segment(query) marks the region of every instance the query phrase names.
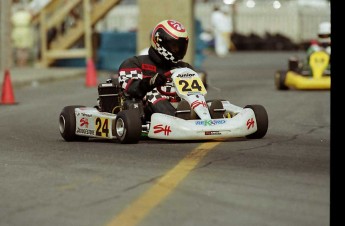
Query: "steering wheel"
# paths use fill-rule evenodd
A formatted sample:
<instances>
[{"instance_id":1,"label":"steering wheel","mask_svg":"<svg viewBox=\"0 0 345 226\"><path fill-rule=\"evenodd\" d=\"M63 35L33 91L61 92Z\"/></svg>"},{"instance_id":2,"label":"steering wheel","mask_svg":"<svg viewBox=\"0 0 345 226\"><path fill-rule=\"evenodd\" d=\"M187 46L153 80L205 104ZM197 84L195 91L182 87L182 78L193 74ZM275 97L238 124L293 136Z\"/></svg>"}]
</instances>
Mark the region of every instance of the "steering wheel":
<instances>
[{"instance_id":1,"label":"steering wheel","mask_svg":"<svg viewBox=\"0 0 345 226\"><path fill-rule=\"evenodd\" d=\"M173 70L170 70L164 73L164 74L167 78L167 82L165 82L169 84L173 84L172 82L171 75L174 73L175 69L171 69ZM157 89L162 95L169 96L175 96L177 95L176 92L167 92L162 90L160 85L159 87L158 85Z\"/></svg>"}]
</instances>

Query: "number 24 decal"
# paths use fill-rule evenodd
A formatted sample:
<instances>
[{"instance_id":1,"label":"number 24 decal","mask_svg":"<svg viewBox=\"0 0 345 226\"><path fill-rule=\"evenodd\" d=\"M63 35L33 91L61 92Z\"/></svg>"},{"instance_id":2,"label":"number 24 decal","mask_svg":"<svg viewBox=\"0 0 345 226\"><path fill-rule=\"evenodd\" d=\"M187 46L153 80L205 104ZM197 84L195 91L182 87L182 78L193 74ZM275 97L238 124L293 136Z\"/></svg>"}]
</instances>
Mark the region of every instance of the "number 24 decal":
<instances>
[{"instance_id":1,"label":"number 24 decal","mask_svg":"<svg viewBox=\"0 0 345 226\"><path fill-rule=\"evenodd\" d=\"M98 136L107 137L109 136L109 132L108 119L102 118L97 117L95 122L96 126L96 135Z\"/></svg>"},{"instance_id":2,"label":"number 24 decal","mask_svg":"<svg viewBox=\"0 0 345 226\"><path fill-rule=\"evenodd\" d=\"M196 79L193 79L190 85L189 82L185 80L182 80L178 81L179 85L182 85L182 91L186 92L191 91L194 89L198 89L196 90L201 91L202 89L202 87L201 87Z\"/></svg>"}]
</instances>

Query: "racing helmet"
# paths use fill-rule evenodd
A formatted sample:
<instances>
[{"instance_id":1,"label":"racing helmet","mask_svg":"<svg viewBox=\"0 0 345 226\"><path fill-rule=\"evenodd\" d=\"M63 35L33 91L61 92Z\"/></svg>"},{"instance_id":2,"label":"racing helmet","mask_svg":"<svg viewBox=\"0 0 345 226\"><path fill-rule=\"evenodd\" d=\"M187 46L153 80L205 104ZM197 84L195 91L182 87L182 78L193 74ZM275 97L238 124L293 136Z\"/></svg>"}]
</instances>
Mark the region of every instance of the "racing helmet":
<instances>
[{"instance_id":1,"label":"racing helmet","mask_svg":"<svg viewBox=\"0 0 345 226\"><path fill-rule=\"evenodd\" d=\"M188 40L189 42L188 34L184 26L179 22L175 20L163 20L156 25L152 32L151 39L151 45L156 51L156 52L166 60L173 63L177 63L183 59L186 53L188 46Z\"/></svg>"},{"instance_id":2,"label":"racing helmet","mask_svg":"<svg viewBox=\"0 0 345 226\"><path fill-rule=\"evenodd\" d=\"M321 45L330 45L331 41L331 23L329 22L323 22L319 24L319 28L318 35L319 41Z\"/></svg>"}]
</instances>

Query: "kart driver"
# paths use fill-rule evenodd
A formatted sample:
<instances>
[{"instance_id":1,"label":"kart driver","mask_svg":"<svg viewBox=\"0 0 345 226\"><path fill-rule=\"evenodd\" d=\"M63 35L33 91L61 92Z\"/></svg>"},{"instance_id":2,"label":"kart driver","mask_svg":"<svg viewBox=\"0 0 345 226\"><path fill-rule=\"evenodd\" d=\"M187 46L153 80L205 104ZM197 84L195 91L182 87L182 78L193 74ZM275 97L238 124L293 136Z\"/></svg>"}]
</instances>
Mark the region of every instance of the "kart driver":
<instances>
[{"instance_id":1,"label":"kart driver","mask_svg":"<svg viewBox=\"0 0 345 226\"><path fill-rule=\"evenodd\" d=\"M318 36L318 40L312 40L311 45L308 49L307 52L308 57L312 52L316 51L320 51L322 50L326 51L330 56L331 54L331 23L329 22L323 22L319 24Z\"/></svg>"},{"instance_id":2,"label":"kart driver","mask_svg":"<svg viewBox=\"0 0 345 226\"><path fill-rule=\"evenodd\" d=\"M312 40L311 45L307 50L307 62L309 62L310 57L313 52L318 51L324 51L331 56L331 23L329 22L323 22L319 24L318 36L318 40ZM331 66L330 62L329 62L326 70L330 72L331 68Z\"/></svg>"},{"instance_id":3,"label":"kart driver","mask_svg":"<svg viewBox=\"0 0 345 226\"><path fill-rule=\"evenodd\" d=\"M174 116L176 110L170 102L168 96L164 95L174 91L174 88L166 84L167 80L166 75L171 73L171 70L176 68L187 67L194 70L192 66L182 60L186 53L189 39L187 31L183 25L179 22L174 20L164 20L159 22L152 31L151 40L151 45L148 51L148 55L140 55L131 57L125 60L119 67L118 78L120 86L124 93L130 98L141 99L144 104L145 114L149 115L157 112ZM163 94L158 91L157 87L159 87L164 94Z\"/></svg>"}]
</instances>

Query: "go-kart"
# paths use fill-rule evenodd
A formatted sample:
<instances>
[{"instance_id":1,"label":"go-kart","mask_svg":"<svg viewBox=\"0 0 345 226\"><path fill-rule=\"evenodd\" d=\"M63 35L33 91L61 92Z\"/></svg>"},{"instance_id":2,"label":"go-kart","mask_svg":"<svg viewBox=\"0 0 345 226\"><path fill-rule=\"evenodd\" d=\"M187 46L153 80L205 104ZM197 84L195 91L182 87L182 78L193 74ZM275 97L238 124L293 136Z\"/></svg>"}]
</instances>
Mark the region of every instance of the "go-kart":
<instances>
[{"instance_id":1,"label":"go-kart","mask_svg":"<svg viewBox=\"0 0 345 226\"><path fill-rule=\"evenodd\" d=\"M121 143L138 143L142 137L157 139L168 140L210 140L224 138L235 138L244 137L250 139L258 139L265 136L268 129L268 116L265 108L261 105L248 105L243 108L235 105L226 100L218 99L205 101L205 96L207 92L198 74L194 71L188 68L179 68L171 71L168 82L174 89L168 94L176 110L175 116L172 116L160 113L154 113L149 116L145 115L143 101L129 98L121 90L118 84L116 84L109 78L106 83L100 83L98 87L99 105L92 107L87 107L78 105L68 106L64 107L59 116L59 127L60 133L65 141L82 141L92 138L116 139ZM161 92L160 86L157 88Z\"/></svg>"},{"instance_id":2,"label":"go-kart","mask_svg":"<svg viewBox=\"0 0 345 226\"><path fill-rule=\"evenodd\" d=\"M280 70L275 73L275 87L279 90L297 89L300 90L326 90L330 89L331 85L330 60L330 56L327 52L323 51L315 51L310 55L307 63L300 62L297 57L291 57L289 60L289 66L288 70Z\"/></svg>"}]
</instances>

